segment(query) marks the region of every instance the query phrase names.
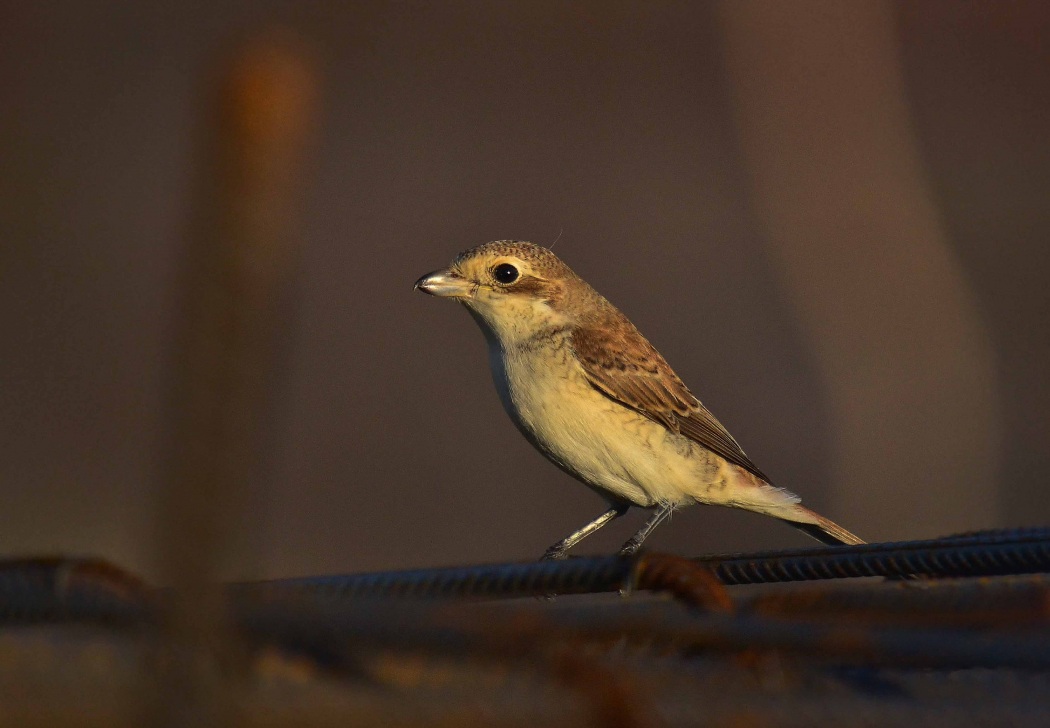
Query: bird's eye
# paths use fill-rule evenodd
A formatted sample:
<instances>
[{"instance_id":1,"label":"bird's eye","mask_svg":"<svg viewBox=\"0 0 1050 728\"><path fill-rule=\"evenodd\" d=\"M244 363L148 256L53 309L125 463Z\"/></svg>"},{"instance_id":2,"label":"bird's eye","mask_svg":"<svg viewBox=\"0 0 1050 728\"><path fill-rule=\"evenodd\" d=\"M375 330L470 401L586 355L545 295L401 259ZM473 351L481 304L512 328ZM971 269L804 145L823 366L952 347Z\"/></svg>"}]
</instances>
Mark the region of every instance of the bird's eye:
<instances>
[{"instance_id":1,"label":"bird's eye","mask_svg":"<svg viewBox=\"0 0 1050 728\"><path fill-rule=\"evenodd\" d=\"M515 266L508 263L503 263L493 268L493 276L497 282L506 285L510 284L517 280L519 276L519 271Z\"/></svg>"}]
</instances>

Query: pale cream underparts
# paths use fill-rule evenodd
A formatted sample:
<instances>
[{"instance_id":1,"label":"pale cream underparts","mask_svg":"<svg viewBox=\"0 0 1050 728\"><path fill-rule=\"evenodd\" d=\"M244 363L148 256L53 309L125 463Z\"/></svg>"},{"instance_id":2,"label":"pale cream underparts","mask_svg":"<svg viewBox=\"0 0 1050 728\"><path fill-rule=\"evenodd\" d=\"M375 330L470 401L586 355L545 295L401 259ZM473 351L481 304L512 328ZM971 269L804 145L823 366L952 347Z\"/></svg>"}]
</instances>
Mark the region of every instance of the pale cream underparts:
<instances>
[{"instance_id":1,"label":"pale cream underparts","mask_svg":"<svg viewBox=\"0 0 1050 728\"><path fill-rule=\"evenodd\" d=\"M604 395L591 385L584 370L571 350L571 327L575 323L540 299L488 290L483 286L469 299L463 300L485 333L494 381L505 409L524 435L550 460L612 502L648 507L665 504L684 506L694 502L735 507L798 520L798 496L766 484L698 444Z\"/></svg>"}]
</instances>

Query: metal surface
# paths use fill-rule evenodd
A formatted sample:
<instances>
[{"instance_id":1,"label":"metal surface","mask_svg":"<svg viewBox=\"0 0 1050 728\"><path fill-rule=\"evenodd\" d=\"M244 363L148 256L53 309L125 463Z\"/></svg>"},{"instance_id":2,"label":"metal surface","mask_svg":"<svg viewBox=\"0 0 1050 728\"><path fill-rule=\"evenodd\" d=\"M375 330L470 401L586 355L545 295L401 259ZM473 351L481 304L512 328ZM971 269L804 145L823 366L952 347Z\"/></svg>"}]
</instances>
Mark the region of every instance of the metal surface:
<instances>
[{"instance_id":1,"label":"metal surface","mask_svg":"<svg viewBox=\"0 0 1050 728\"><path fill-rule=\"evenodd\" d=\"M725 584L746 584L881 576L898 578L914 576L962 577L1050 572L1050 532L1043 528L980 532L942 539L788 551L701 557L697 561L714 569Z\"/></svg>"},{"instance_id":2,"label":"metal surface","mask_svg":"<svg viewBox=\"0 0 1050 728\"><path fill-rule=\"evenodd\" d=\"M726 585L866 577L951 576L958 577L1034 573L1050 571L1050 531L1040 528L976 533L943 539L698 557L696 563L711 570ZM588 557L532 563L486 565L279 580L266 583L267 588L319 593L334 598L393 596L439 598L499 598L618 591L629 587L638 564L645 564L646 554L636 557Z\"/></svg>"},{"instance_id":3,"label":"metal surface","mask_svg":"<svg viewBox=\"0 0 1050 728\"><path fill-rule=\"evenodd\" d=\"M868 560L911 568L1010 571L1015 561L1001 559L999 549L1045 548L1046 529L970 534L935 541L690 559L660 554L229 584L224 590L231 642L239 646L241 668L230 672L199 644L171 645L179 659L199 666L204 689L238 696L236 723L244 725L596 725L635 728L704 724L808 725L828 721L862 725L987 723L1042 726L1050 709L1050 576L1028 575L944 579L833 581L741 587L723 585L723 566L746 564L760 577L801 563L813 576L852 573ZM130 574L96 560L48 559L0 562L0 682L47 697L54 720L37 724L131 725L137 722L132 696L172 690L163 672L141 673L153 658L142 636L161 635L172 592L148 588ZM0 725L26 725L31 712L16 692L1 693L10 721L0 715ZM72 700L93 720L79 720L58 708ZM828 572L827 559L846 559ZM1021 573L1034 565L1019 559Z\"/></svg>"}]
</instances>

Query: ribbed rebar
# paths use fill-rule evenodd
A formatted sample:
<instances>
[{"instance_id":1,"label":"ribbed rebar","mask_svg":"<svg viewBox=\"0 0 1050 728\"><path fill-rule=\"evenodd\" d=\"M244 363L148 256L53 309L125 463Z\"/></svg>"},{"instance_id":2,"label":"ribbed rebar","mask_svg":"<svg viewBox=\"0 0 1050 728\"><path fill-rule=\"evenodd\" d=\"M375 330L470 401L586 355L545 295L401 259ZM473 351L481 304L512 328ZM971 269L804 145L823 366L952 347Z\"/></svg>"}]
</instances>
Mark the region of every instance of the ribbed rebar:
<instances>
[{"instance_id":1,"label":"ribbed rebar","mask_svg":"<svg viewBox=\"0 0 1050 728\"><path fill-rule=\"evenodd\" d=\"M145 585L132 575L105 562L91 559L56 559L13 560L0 562L0 622L8 624L51 622L91 622L111 624L131 624L144 618L150 611L150 595Z\"/></svg>"},{"instance_id":2,"label":"ribbed rebar","mask_svg":"<svg viewBox=\"0 0 1050 728\"><path fill-rule=\"evenodd\" d=\"M484 597L488 598L538 596L550 594L578 594L617 591L629 586L639 557L604 556L552 561L455 567L288 579L232 586L233 591L254 590L288 593L304 593L341 599L361 597L400 597L427 598Z\"/></svg>"},{"instance_id":3,"label":"ribbed rebar","mask_svg":"<svg viewBox=\"0 0 1050 728\"><path fill-rule=\"evenodd\" d=\"M823 622L835 621L853 624L925 626L943 628L1017 630L1027 628L1044 628L1050 624L1050 578L1040 576L990 578L913 581L890 583L882 582L836 586L821 584L766 590L741 601L739 612L750 615Z\"/></svg>"},{"instance_id":4,"label":"ribbed rebar","mask_svg":"<svg viewBox=\"0 0 1050 728\"><path fill-rule=\"evenodd\" d=\"M377 648L505 659L541 654L550 647L626 641L657 645L694 655L701 651L716 654L763 651L797 655L835 664L888 665L941 668L1005 667L1040 670L1050 669L1050 640L1040 631L986 633L965 630L894 627L773 619L657 609L649 612L617 608L551 611L542 603L503 606L365 599L339 604L318 600L245 601L237 611L237 623L249 643L275 644L293 652L305 653L327 664L353 665L361 650Z\"/></svg>"},{"instance_id":5,"label":"ribbed rebar","mask_svg":"<svg viewBox=\"0 0 1050 728\"><path fill-rule=\"evenodd\" d=\"M901 577L916 575L957 577L1024 574L1050 571L1050 528L980 532L941 539L710 556L700 557L693 562L711 568L724 584L731 585L878 576ZM389 596L443 598L504 598L554 594L574 594L616 591L630 585L633 570L642 556L633 558L616 556L571 558L561 561L485 565L276 580L251 587L306 592L337 598Z\"/></svg>"},{"instance_id":6,"label":"ribbed rebar","mask_svg":"<svg viewBox=\"0 0 1050 728\"><path fill-rule=\"evenodd\" d=\"M903 577L915 575L949 577L1009 575L1050 571L1050 529L1038 528L981 532L943 539L787 551L705 556L695 560L710 567L726 585L881 576L886 577Z\"/></svg>"},{"instance_id":7,"label":"ribbed rebar","mask_svg":"<svg viewBox=\"0 0 1050 728\"><path fill-rule=\"evenodd\" d=\"M445 598L508 598L549 595L612 592L631 588L670 591L696 606L729 605L690 565L708 568L725 584L748 584L874 576L899 577L911 575L948 576L983 576L1050 572L1050 529L1041 528L977 533L936 540L700 557L689 561L656 554L575 558L559 561L501 564L288 579L229 586L232 595L308 595L334 600L389 597ZM94 560L28 560L0 563L0 619L7 622L82 619L134 620L147 615L148 590L130 576Z\"/></svg>"}]
</instances>

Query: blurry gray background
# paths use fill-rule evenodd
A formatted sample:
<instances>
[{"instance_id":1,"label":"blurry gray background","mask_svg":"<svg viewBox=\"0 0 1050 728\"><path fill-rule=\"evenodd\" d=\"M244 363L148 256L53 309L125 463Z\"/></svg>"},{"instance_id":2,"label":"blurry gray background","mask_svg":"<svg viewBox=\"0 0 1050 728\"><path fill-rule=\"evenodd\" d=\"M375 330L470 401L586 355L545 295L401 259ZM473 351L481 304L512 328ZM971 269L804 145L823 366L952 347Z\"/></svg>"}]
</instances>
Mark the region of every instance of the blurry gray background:
<instances>
[{"instance_id":1,"label":"blurry gray background","mask_svg":"<svg viewBox=\"0 0 1050 728\"><path fill-rule=\"evenodd\" d=\"M177 271L186 234L208 83L223 52L256 31L277 25L294 31L317 59L322 99L298 233L304 249L286 311L280 370L249 510L231 528L240 535L226 572L240 578L530 558L602 510L598 499L536 454L507 420L491 387L481 334L461 308L411 292L412 281L475 244L502 237L557 244L556 252L629 315L774 481L803 495L806 503L871 540L933 536L963 529L1050 522L1050 326L1050 93L1050 6L1040 2L801 3L511 3L53 2L6 4L0 22L0 553L94 553L150 574L155 567L154 528ZM654 536L650 546L684 553L804 545L807 539L768 519L711 507L684 510ZM631 535L640 513L587 541L580 551L610 550Z\"/></svg>"}]
</instances>

